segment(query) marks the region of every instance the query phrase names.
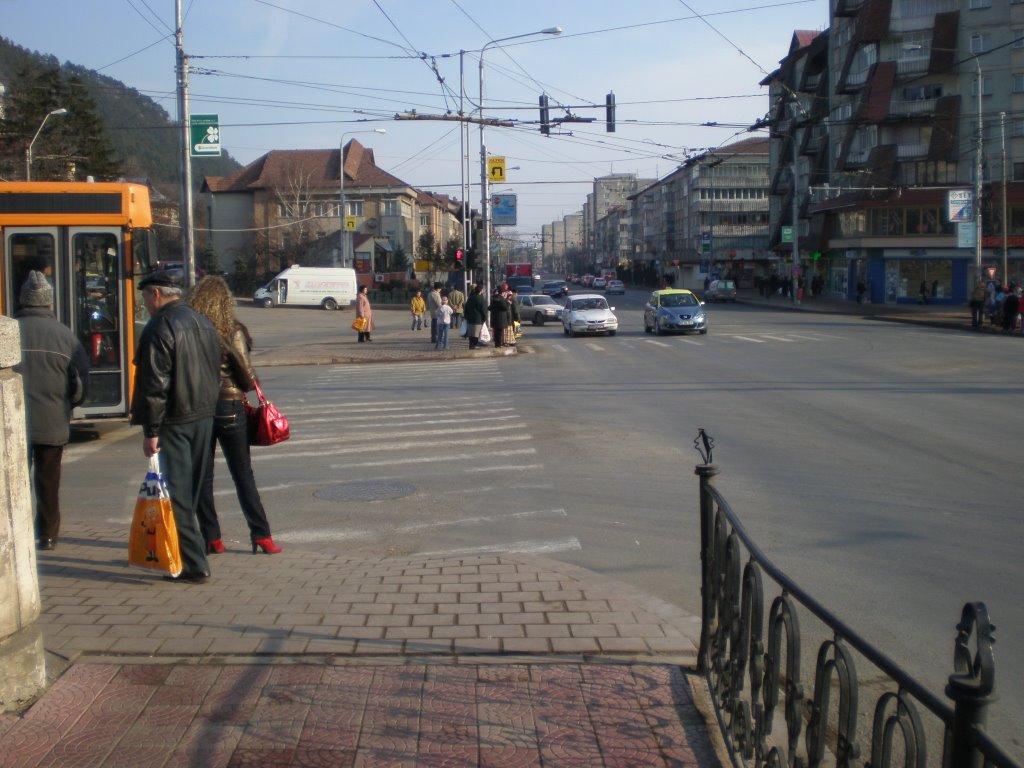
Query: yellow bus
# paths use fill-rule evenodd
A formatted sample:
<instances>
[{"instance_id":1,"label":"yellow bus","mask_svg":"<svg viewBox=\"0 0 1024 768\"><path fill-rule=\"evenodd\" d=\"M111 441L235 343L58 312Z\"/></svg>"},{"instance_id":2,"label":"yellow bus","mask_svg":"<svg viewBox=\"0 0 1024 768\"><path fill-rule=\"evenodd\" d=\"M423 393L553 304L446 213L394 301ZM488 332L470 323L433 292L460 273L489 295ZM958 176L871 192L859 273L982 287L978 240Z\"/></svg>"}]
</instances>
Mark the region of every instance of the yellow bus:
<instances>
[{"instance_id":1,"label":"yellow bus","mask_svg":"<svg viewBox=\"0 0 1024 768\"><path fill-rule=\"evenodd\" d=\"M0 182L0 312L12 316L19 307L19 291L30 269L45 273L54 288L55 315L75 332L88 353L92 364L88 398L74 413L79 418L127 416L134 378L133 360L137 336L148 318L140 293L135 287L137 280L157 266L149 188L143 185L128 183L56 182Z\"/></svg>"}]
</instances>

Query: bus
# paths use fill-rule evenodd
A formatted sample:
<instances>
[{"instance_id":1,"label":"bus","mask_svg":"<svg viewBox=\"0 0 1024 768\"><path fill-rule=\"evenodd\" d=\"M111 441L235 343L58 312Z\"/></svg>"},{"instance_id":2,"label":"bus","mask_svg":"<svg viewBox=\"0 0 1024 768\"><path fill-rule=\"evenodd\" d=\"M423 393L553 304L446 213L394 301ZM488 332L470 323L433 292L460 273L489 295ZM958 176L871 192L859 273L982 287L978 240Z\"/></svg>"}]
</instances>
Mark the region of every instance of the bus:
<instances>
[{"instance_id":1,"label":"bus","mask_svg":"<svg viewBox=\"0 0 1024 768\"><path fill-rule=\"evenodd\" d=\"M155 268L157 260L148 186L130 183L56 182L0 182L0 312L11 317L20 307L19 291L30 270L44 272L54 289L54 310L58 319L72 329L89 354L91 365L88 398L74 413L76 418L119 417L128 416L134 380L134 354L138 335L148 318L140 292L135 287L137 280Z\"/></svg>"}]
</instances>

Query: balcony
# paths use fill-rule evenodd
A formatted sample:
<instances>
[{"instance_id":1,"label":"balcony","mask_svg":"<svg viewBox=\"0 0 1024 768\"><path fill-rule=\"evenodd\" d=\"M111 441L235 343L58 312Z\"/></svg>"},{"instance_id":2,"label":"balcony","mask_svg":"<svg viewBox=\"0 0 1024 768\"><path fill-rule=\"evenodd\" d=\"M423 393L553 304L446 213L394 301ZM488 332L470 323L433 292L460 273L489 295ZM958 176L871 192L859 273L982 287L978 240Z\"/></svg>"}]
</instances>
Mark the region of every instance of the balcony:
<instances>
[{"instance_id":1,"label":"balcony","mask_svg":"<svg viewBox=\"0 0 1024 768\"><path fill-rule=\"evenodd\" d=\"M903 58L897 60L897 75L903 75L921 74L928 71L929 67L929 57L915 57L913 58Z\"/></svg>"},{"instance_id":2,"label":"balcony","mask_svg":"<svg viewBox=\"0 0 1024 768\"><path fill-rule=\"evenodd\" d=\"M872 70L871 66L855 72L851 71L848 75L844 84L848 88L858 88L864 85L867 81Z\"/></svg>"},{"instance_id":3,"label":"balcony","mask_svg":"<svg viewBox=\"0 0 1024 768\"><path fill-rule=\"evenodd\" d=\"M890 106L890 116L893 117L913 115L929 115L935 112L937 99L923 99L913 100L893 99Z\"/></svg>"},{"instance_id":4,"label":"balcony","mask_svg":"<svg viewBox=\"0 0 1024 768\"><path fill-rule=\"evenodd\" d=\"M919 143L913 144L901 144L897 145L897 160L906 160L926 157L928 154L928 144Z\"/></svg>"},{"instance_id":5,"label":"balcony","mask_svg":"<svg viewBox=\"0 0 1024 768\"><path fill-rule=\"evenodd\" d=\"M834 16L854 16L859 12L864 0L835 0L834 5Z\"/></svg>"}]
</instances>

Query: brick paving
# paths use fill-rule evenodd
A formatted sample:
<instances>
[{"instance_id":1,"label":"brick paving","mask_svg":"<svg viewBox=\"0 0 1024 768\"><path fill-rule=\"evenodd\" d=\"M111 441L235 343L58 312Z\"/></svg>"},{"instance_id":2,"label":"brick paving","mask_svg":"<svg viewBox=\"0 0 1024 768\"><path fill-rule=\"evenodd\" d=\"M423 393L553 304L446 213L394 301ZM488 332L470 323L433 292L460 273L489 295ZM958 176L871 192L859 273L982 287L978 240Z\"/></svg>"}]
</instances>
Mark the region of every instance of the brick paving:
<instances>
[{"instance_id":1,"label":"brick paving","mask_svg":"<svg viewBox=\"0 0 1024 768\"><path fill-rule=\"evenodd\" d=\"M210 558L214 576L204 585L170 584L151 573L126 566L125 532L117 527L68 525L55 552L39 553L43 637L56 680L40 700L21 714L0 715L0 766L381 766L646 766L679 765L720 766L702 678L692 674L700 620L680 609L587 570L534 555L352 557L294 544L275 557L235 551Z\"/></svg>"}]
</instances>

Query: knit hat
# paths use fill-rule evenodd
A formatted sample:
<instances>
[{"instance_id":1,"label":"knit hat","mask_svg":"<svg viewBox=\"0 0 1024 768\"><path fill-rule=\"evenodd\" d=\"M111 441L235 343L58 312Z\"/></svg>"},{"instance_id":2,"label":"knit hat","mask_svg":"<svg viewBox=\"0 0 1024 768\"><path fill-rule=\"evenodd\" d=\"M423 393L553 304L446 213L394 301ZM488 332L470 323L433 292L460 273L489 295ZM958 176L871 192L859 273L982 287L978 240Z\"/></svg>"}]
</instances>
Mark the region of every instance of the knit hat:
<instances>
[{"instance_id":1,"label":"knit hat","mask_svg":"<svg viewBox=\"0 0 1024 768\"><path fill-rule=\"evenodd\" d=\"M23 307L44 307L52 305L54 301L53 289L45 275L39 271L31 270L22 287L20 293L20 302Z\"/></svg>"}]
</instances>

